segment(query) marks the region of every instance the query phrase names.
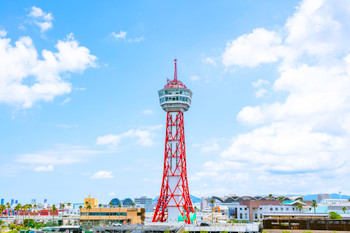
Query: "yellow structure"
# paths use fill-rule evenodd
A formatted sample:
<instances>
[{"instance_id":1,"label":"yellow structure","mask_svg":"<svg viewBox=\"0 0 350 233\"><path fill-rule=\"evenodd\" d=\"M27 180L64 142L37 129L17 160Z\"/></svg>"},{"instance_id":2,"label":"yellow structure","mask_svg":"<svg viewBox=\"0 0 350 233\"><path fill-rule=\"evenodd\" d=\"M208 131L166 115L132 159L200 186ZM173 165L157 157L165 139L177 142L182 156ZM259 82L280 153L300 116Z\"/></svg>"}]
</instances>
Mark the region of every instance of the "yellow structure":
<instances>
[{"instance_id":1,"label":"yellow structure","mask_svg":"<svg viewBox=\"0 0 350 233\"><path fill-rule=\"evenodd\" d=\"M89 209L85 208L81 208L81 212L80 221L82 225L87 224L97 226L102 226L111 225L112 223L133 224L143 224L145 217L145 208L133 208L115 207L109 208L103 207L101 208L93 208Z\"/></svg>"},{"instance_id":2,"label":"yellow structure","mask_svg":"<svg viewBox=\"0 0 350 233\"><path fill-rule=\"evenodd\" d=\"M97 208L98 206L98 199L94 198L91 198L89 194L89 197L84 199L84 205L85 209L90 203L90 205L92 208Z\"/></svg>"}]
</instances>

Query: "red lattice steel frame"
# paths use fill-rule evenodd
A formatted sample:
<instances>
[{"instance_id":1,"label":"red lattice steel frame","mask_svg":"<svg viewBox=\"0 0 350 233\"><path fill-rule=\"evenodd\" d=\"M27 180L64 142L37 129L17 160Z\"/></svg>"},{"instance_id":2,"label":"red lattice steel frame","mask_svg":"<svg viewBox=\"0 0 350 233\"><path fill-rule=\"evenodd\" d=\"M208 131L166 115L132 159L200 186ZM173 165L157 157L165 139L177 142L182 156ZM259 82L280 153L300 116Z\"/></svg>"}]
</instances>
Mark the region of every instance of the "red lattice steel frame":
<instances>
[{"instance_id":1,"label":"red lattice steel frame","mask_svg":"<svg viewBox=\"0 0 350 233\"><path fill-rule=\"evenodd\" d=\"M163 222L167 221L167 207L177 207L184 220L187 224L191 224L190 213L194 213L194 211L189 192L187 176L186 159L185 143L184 122L183 111L176 111L176 118L173 122L171 115L172 112L167 111L167 116L166 135L165 144L164 165L162 185L160 195L155 212L153 218L152 222ZM176 186L173 190L169 186L169 176L181 176ZM171 157L179 157L178 163L176 164L176 168L172 172L168 158ZM176 150L172 153L169 142L173 141L179 141ZM172 135L171 128L175 126L177 128L176 133ZM172 199L176 205L171 205L169 204ZM175 175L176 171L179 171L179 175ZM174 197L178 196L178 202Z\"/></svg>"}]
</instances>

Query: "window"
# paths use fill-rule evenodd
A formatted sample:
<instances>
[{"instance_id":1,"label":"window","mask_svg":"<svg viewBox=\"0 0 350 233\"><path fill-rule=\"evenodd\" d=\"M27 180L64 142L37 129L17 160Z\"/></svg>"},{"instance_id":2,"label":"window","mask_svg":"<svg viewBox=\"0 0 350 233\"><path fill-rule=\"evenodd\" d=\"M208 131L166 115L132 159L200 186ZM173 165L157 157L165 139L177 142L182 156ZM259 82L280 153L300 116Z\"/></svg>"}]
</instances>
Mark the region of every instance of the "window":
<instances>
[{"instance_id":1,"label":"window","mask_svg":"<svg viewBox=\"0 0 350 233\"><path fill-rule=\"evenodd\" d=\"M275 210L278 211L278 208L276 206Z\"/></svg>"},{"instance_id":2,"label":"window","mask_svg":"<svg viewBox=\"0 0 350 233\"><path fill-rule=\"evenodd\" d=\"M183 94L183 92L184 91L180 90L180 94Z\"/></svg>"},{"instance_id":3,"label":"window","mask_svg":"<svg viewBox=\"0 0 350 233\"><path fill-rule=\"evenodd\" d=\"M245 213L245 219L247 219L247 213Z\"/></svg>"},{"instance_id":4,"label":"window","mask_svg":"<svg viewBox=\"0 0 350 233\"><path fill-rule=\"evenodd\" d=\"M242 210L242 208L239 209Z\"/></svg>"},{"instance_id":5,"label":"window","mask_svg":"<svg viewBox=\"0 0 350 233\"><path fill-rule=\"evenodd\" d=\"M289 211L289 208L286 208L287 211Z\"/></svg>"},{"instance_id":6,"label":"window","mask_svg":"<svg viewBox=\"0 0 350 233\"><path fill-rule=\"evenodd\" d=\"M165 101L168 101L168 97L165 97Z\"/></svg>"},{"instance_id":7,"label":"window","mask_svg":"<svg viewBox=\"0 0 350 233\"><path fill-rule=\"evenodd\" d=\"M293 208L293 212L295 209L296 208Z\"/></svg>"},{"instance_id":8,"label":"window","mask_svg":"<svg viewBox=\"0 0 350 233\"><path fill-rule=\"evenodd\" d=\"M244 209L247 210L247 208Z\"/></svg>"},{"instance_id":9,"label":"window","mask_svg":"<svg viewBox=\"0 0 350 233\"><path fill-rule=\"evenodd\" d=\"M240 213L240 219L242 219L242 213Z\"/></svg>"},{"instance_id":10,"label":"window","mask_svg":"<svg viewBox=\"0 0 350 233\"><path fill-rule=\"evenodd\" d=\"M283 211L283 208L281 208L281 211Z\"/></svg>"},{"instance_id":11,"label":"window","mask_svg":"<svg viewBox=\"0 0 350 233\"><path fill-rule=\"evenodd\" d=\"M180 100L179 99L179 97L176 97L176 101Z\"/></svg>"},{"instance_id":12,"label":"window","mask_svg":"<svg viewBox=\"0 0 350 233\"><path fill-rule=\"evenodd\" d=\"M258 217L257 213L255 213L255 219L259 218Z\"/></svg>"}]
</instances>

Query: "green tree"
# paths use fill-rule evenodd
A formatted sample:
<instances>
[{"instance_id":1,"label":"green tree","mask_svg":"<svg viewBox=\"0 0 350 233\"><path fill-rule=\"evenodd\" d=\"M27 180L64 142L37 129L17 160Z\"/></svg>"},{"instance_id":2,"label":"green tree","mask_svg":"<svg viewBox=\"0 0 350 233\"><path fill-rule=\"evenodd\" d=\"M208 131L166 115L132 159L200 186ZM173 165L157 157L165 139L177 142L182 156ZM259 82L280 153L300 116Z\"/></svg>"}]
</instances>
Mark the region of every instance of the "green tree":
<instances>
[{"instance_id":1,"label":"green tree","mask_svg":"<svg viewBox=\"0 0 350 233\"><path fill-rule=\"evenodd\" d=\"M284 197L279 197L279 201L282 202L284 201Z\"/></svg>"},{"instance_id":2,"label":"green tree","mask_svg":"<svg viewBox=\"0 0 350 233\"><path fill-rule=\"evenodd\" d=\"M268 197L269 198L271 199L273 196L272 194L269 194Z\"/></svg>"},{"instance_id":3,"label":"green tree","mask_svg":"<svg viewBox=\"0 0 350 233\"><path fill-rule=\"evenodd\" d=\"M13 223L11 223L9 227L11 229L9 230L14 230L16 227L17 226Z\"/></svg>"},{"instance_id":4,"label":"green tree","mask_svg":"<svg viewBox=\"0 0 350 233\"><path fill-rule=\"evenodd\" d=\"M303 207L302 204L299 203L296 207L299 211L301 211Z\"/></svg>"},{"instance_id":5,"label":"green tree","mask_svg":"<svg viewBox=\"0 0 350 233\"><path fill-rule=\"evenodd\" d=\"M68 213L68 222L69 224L67 225L70 225L70 215ZM67 203L68 210L69 208L70 210L71 203Z\"/></svg>"},{"instance_id":6,"label":"green tree","mask_svg":"<svg viewBox=\"0 0 350 233\"><path fill-rule=\"evenodd\" d=\"M343 213L344 212L345 213L347 209L344 205L342 208Z\"/></svg>"},{"instance_id":7,"label":"green tree","mask_svg":"<svg viewBox=\"0 0 350 233\"><path fill-rule=\"evenodd\" d=\"M99 223L100 225L100 220L101 216L100 218L101 214L101 210L102 204L99 204L100 213L99 216Z\"/></svg>"},{"instance_id":8,"label":"green tree","mask_svg":"<svg viewBox=\"0 0 350 233\"><path fill-rule=\"evenodd\" d=\"M342 218L340 215L335 212L331 211L333 212L329 212L329 219L336 219L341 220Z\"/></svg>"},{"instance_id":9,"label":"green tree","mask_svg":"<svg viewBox=\"0 0 350 233\"><path fill-rule=\"evenodd\" d=\"M19 203L15 206L14 211L15 209L17 215L18 217L21 213L22 207L20 203ZM23 220L24 222L24 219Z\"/></svg>"},{"instance_id":10,"label":"green tree","mask_svg":"<svg viewBox=\"0 0 350 233\"><path fill-rule=\"evenodd\" d=\"M121 212L120 208L123 206L120 204L118 206L118 214L119 212L118 218L118 222L120 222L120 210ZM122 220L121 222L123 223Z\"/></svg>"},{"instance_id":11,"label":"green tree","mask_svg":"<svg viewBox=\"0 0 350 233\"><path fill-rule=\"evenodd\" d=\"M314 209L314 213L316 213L316 207L318 206L316 200L312 200L312 204L311 205Z\"/></svg>"},{"instance_id":12,"label":"green tree","mask_svg":"<svg viewBox=\"0 0 350 233\"><path fill-rule=\"evenodd\" d=\"M89 219L91 208L92 208L90 203L89 203L86 208L87 209L89 213L88 214L88 223L90 226L90 219Z\"/></svg>"},{"instance_id":13,"label":"green tree","mask_svg":"<svg viewBox=\"0 0 350 233\"><path fill-rule=\"evenodd\" d=\"M53 222L54 224L54 217L56 210L57 212L57 207L54 205L52 205L51 210L52 210Z\"/></svg>"},{"instance_id":14,"label":"green tree","mask_svg":"<svg viewBox=\"0 0 350 233\"><path fill-rule=\"evenodd\" d=\"M110 210L109 215L109 225L111 223L110 220L111 212L111 208L113 204L112 202L109 202L109 206Z\"/></svg>"},{"instance_id":15,"label":"green tree","mask_svg":"<svg viewBox=\"0 0 350 233\"><path fill-rule=\"evenodd\" d=\"M210 202L212 205L212 223L213 223L214 209L213 211L214 205L214 201L215 203L214 199L211 199Z\"/></svg>"}]
</instances>

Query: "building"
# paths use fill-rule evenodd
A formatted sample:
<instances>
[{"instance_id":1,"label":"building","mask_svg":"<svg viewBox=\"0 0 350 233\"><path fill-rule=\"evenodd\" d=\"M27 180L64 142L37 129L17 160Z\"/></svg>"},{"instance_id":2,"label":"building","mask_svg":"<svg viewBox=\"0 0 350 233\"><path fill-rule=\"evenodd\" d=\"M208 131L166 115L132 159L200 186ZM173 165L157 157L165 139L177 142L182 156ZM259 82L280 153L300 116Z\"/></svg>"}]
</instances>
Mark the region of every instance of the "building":
<instances>
[{"instance_id":1,"label":"building","mask_svg":"<svg viewBox=\"0 0 350 233\"><path fill-rule=\"evenodd\" d=\"M350 204L349 200L345 199L322 199L318 204L318 205L315 210L316 213L328 213L332 211L341 214L345 213L349 214L350 212Z\"/></svg>"},{"instance_id":2,"label":"building","mask_svg":"<svg viewBox=\"0 0 350 233\"><path fill-rule=\"evenodd\" d=\"M225 205L228 208L227 212L228 218L233 218L238 220L249 221L259 221L263 220L263 215L266 213L300 213L300 210L296 206L299 204L306 205L298 200L299 197L292 197L272 196L268 197L256 196L240 196L232 195L234 196L220 197L214 196L210 199L214 199L214 207L220 207L222 210Z\"/></svg>"},{"instance_id":3,"label":"building","mask_svg":"<svg viewBox=\"0 0 350 233\"><path fill-rule=\"evenodd\" d=\"M263 226L264 229L280 229L287 230L285 229L292 230L318 230L339 231L350 231L350 220L339 220L329 219L327 214L304 213L284 214L280 213L278 214L268 214L264 215Z\"/></svg>"},{"instance_id":4,"label":"building","mask_svg":"<svg viewBox=\"0 0 350 233\"><path fill-rule=\"evenodd\" d=\"M87 225L102 226L111 225L112 223L133 224L142 224L145 219L145 208L134 208L116 207L112 207L108 208L104 207L102 208L90 208L92 209L81 208L80 221L82 225Z\"/></svg>"},{"instance_id":5,"label":"building","mask_svg":"<svg viewBox=\"0 0 350 233\"><path fill-rule=\"evenodd\" d=\"M326 199L330 199L330 194L317 194L317 203L319 203L323 200Z\"/></svg>"},{"instance_id":6,"label":"building","mask_svg":"<svg viewBox=\"0 0 350 233\"><path fill-rule=\"evenodd\" d=\"M201 201L200 206L201 211L203 211L207 209L208 207L208 198L206 197L201 197Z\"/></svg>"},{"instance_id":7,"label":"building","mask_svg":"<svg viewBox=\"0 0 350 233\"><path fill-rule=\"evenodd\" d=\"M84 199L84 205L85 209L88 205L89 204L90 204L92 208L97 208L98 206L98 199L94 198L91 198L89 194L89 197Z\"/></svg>"},{"instance_id":8,"label":"building","mask_svg":"<svg viewBox=\"0 0 350 233\"><path fill-rule=\"evenodd\" d=\"M134 201L135 205L138 206L145 208L145 211L148 212L152 212L153 210L153 205L152 207L153 202L152 198L147 198L146 196L142 196L139 198L135 198Z\"/></svg>"}]
</instances>

